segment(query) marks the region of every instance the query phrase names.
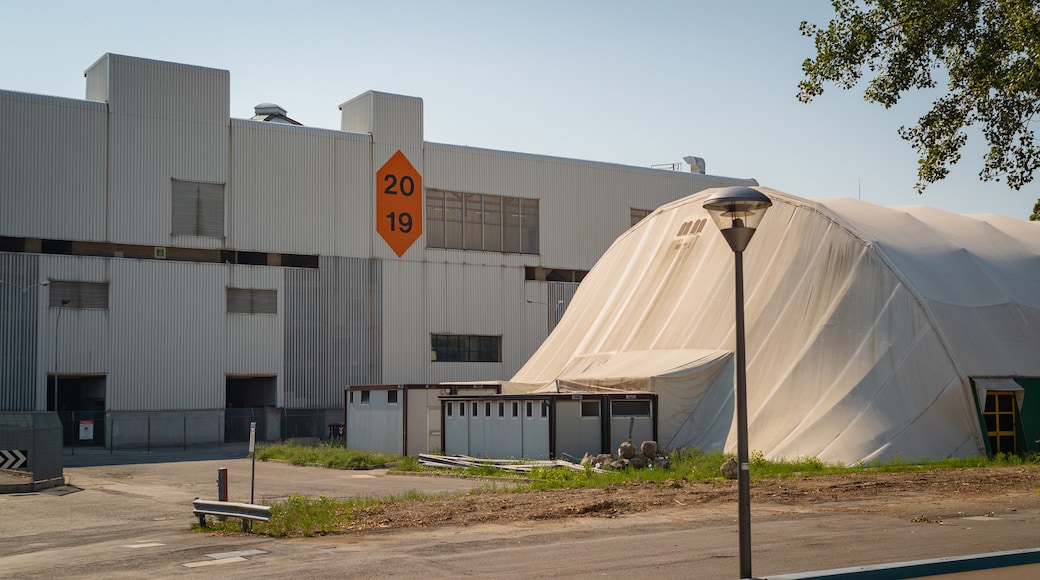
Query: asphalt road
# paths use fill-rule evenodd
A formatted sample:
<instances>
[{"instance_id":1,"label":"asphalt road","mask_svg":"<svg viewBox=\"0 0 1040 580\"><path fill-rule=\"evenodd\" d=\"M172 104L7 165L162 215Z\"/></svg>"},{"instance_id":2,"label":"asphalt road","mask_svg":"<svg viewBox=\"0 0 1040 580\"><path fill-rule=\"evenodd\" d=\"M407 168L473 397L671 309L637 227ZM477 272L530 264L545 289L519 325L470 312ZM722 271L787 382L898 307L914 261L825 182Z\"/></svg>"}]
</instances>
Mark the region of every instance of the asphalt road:
<instances>
[{"instance_id":1,"label":"asphalt road","mask_svg":"<svg viewBox=\"0 0 1040 580\"><path fill-rule=\"evenodd\" d=\"M34 493L0 495L0 578L160 578L182 576L329 578L333 577L524 578L564 577L585 578L734 578L739 570L735 505L682 507L614 519L585 518L507 525L488 525L284 540L247 536L226 537L190 531L192 498L216 498L216 469L228 467L230 501L249 501L251 464L243 449L225 449L216 454L180 453L127 453L66 456L65 474L71 486ZM1040 519L1035 506L982 519L949 518L944 525L916 523L897 518L850 512L815 513L806 507L752 506L753 570L759 576L1040 547ZM385 471L349 472L257 462L255 485L255 501L287 497L290 493L339 497L398 495L411 490L426 492L462 492L485 483L451 478L388 476ZM1040 577L1040 568L991 571L970 578Z\"/></svg>"}]
</instances>

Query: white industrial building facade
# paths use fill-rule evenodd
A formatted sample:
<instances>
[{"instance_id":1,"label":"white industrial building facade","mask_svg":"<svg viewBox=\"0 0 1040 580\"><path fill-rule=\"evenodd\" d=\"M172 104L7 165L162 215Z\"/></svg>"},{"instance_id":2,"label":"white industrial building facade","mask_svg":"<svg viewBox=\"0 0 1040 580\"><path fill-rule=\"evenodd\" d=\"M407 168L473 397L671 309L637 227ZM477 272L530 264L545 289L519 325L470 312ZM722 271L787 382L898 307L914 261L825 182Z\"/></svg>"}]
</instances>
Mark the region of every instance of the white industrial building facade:
<instances>
[{"instance_id":1,"label":"white industrial building facade","mask_svg":"<svg viewBox=\"0 0 1040 580\"><path fill-rule=\"evenodd\" d=\"M424 142L422 100L370 91L343 104L340 131L298 126L276 106L258 108L253 119L231 119L229 71L107 54L86 70L86 100L0 91L0 346L0 412L58 411L103 413L90 437L98 444L220 441L230 437L228 418L244 409L264 418L261 439L318 434L283 420L291 410L313 411L316 425L340 420L345 386L506 379L520 369L555 324L582 278L618 235L655 207L703 189L755 181Z\"/></svg>"}]
</instances>

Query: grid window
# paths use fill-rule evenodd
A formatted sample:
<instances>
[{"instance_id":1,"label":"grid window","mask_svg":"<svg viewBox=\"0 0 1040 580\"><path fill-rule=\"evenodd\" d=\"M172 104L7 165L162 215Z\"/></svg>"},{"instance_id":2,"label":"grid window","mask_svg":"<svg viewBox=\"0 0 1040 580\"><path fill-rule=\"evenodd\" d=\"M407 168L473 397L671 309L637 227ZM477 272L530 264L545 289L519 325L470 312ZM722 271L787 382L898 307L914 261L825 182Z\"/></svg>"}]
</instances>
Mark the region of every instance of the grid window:
<instances>
[{"instance_id":1,"label":"grid window","mask_svg":"<svg viewBox=\"0 0 1040 580\"><path fill-rule=\"evenodd\" d=\"M226 302L227 313L248 314L277 314L277 290L271 289L239 288L227 287Z\"/></svg>"},{"instance_id":2,"label":"grid window","mask_svg":"<svg viewBox=\"0 0 1040 580\"><path fill-rule=\"evenodd\" d=\"M473 251L539 254L539 199L507 197L486 194L464 193L428 190L426 219L427 248L463 249Z\"/></svg>"},{"instance_id":3,"label":"grid window","mask_svg":"<svg viewBox=\"0 0 1040 580\"><path fill-rule=\"evenodd\" d=\"M218 184L176 180L172 180L171 188L172 208L171 230L173 235L212 237L221 238L224 234L224 184Z\"/></svg>"},{"instance_id":4,"label":"grid window","mask_svg":"<svg viewBox=\"0 0 1040 580\"><path fill-rule=\"evenodd\" d=\"M1017 453L1017 442L1015 420L1017 405L1015 394L1009 391L991 391L986 393L986 399L984 411L984 415L990 446L991 453Z\"/></svg>"},{"instance_id":5,"label":"grid window","mask_svg":"<svg viewBox=\"0 0 1040 580\"><path fill-rule=\"evenodd\" d=\"M440 362L501 362L501 336L471 335L436 335L431 335L432 360Z\"/></svg>"},{"instance_id":6,"label":"grid window","mask_svg":"<svg viewBox=\"0 0 1040 580\"><path fill-rule=\"evenodd\" d=\"M48 302L49 307L61 307L77 309L108 309L109 293L109 284L105 282L57 281L51 281L49 285Z\"/></svg>"}]
</instances>

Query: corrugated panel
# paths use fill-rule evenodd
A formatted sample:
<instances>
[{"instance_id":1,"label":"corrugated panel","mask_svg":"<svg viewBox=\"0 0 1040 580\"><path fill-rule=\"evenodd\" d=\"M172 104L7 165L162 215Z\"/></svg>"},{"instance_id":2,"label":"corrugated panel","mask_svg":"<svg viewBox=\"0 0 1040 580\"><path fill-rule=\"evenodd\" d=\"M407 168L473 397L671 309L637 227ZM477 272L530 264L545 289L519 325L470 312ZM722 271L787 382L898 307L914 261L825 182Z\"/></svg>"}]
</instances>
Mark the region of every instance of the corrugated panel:
<instances>
[{"instance_id":1,"label":"corrugated panel","mask_svg":"<svg viewBox=\"0 0 1040 580\"><path fill-rule=\"evenodd\" d=\"M230 115L230 73L225 70L111 54L107 54L108 66L108 101L111 114L160 119L168 119L195 124L204 124L228 126Z\"/></svg>"},{"instance_id":2,"label":"corrugated panel","mask_svg":"<svg viewBox=\"0 0 1040 580\"><path fill-rule=\"evenodd\" d=\"M232 168L228 212L228 245L243 250L368 257L372 200L374 196L371 168L371 140L369 136L264 122L233 120L232 125Z\"/></svg>"},{"instance_id":3,"label":"corrugated panel","mask_svg":"<svg viewBox=\"0 0 1040 580\"><path fill-rule=\"evenodd\" d=\"M228 132L227 126L197 124L167 119L144 118L112 114L110 120L109 190L110 194L110 240L115 242L165 246L213 247L206 239L223 243L222 238L200 238L201 244L192 243L192 237L178 236L175 244L171 242L172 180L214 183L227 183Z\"/></svg>"},{"instance_id":4,"label":"corrugated panel","mask_svg":"<svg viewBox=\"0 0 1040 580\"><path fill-rule=\"evenodd\" d=\"M40 280L38 272L38 256L23 254L0 253L0 279L7 284L0 284L0 411L37 411L37 393L41 386L42 375L38 371L41 341L44 334L40 326L40 312L44 299L45 287L35 286Z\"/></svg>"},{"instance_id":5,"label":"corrugated panel","mask_svg":"<svg viewBox=\"0 0 1040 580\"><path fill-rule=\"evenodd\" d=\"M286 271L285 320L285 408L337 407L342 405L343 388L349 384L380 384L382 355L381 344L382 280L381 261L321 257L318 270L290 269Z\"/></svg>"},{"instance_id":6,"label":"corrugated panel","mask_svg":"<svg viewBox=\"0 0 1040 580\"><path fill-rule=\"evenodd\" d=\"M81 309L68 306L62 307L59 299L56 306L47 306L44 323L46 328L41 367L46 374L71 375L105 375L109 373L111 363L110 322L111 310L104 308ZM40 276L44 279L55 281L103 283L111 280L110 259L47 255L40 257ZM51 290L49 287L47 304L51 304ZM109 307L116 298L110 293Z\"/></svg>"},{"instance_id":7,"label":"corrugated panel","mask_svg":"<svg viewBox=\"0 0 1040 580\"><path fill-rule=\"evenodd\" d=\"M3 235L47 238L101 241L105 239L106 108L104 104L61 98L0 91L0 208L0 231Z\"/></svg>"},{"instance_id":8,"label":"corrugated panel","mask_svg":"<svg viewBox=\"0 0 1040 580\"><path fill-rule=\"evenodd\" d=\"M110 241L165 246L171 244L171 179L211 183L227 183L230 74L226 71L108 54L109 145ZM213 247L213 238L177 237L176 245L196 247Z\"/></svg>"},{"instance_id":9,"label":"corrugated panel","mask_svg":"<svg viewBox=\"0 0 1040 580\"><path fill-rule=\"evenodd\" d=\"M284 374L285 283L286 269L255 266L235 266L228 269L225 285L226 352L228 357L222 374L257 376L277 376L281 380ZM230 307L229 293L234 289L245 290L250 294L251 308L254 314L233 313Z\"/></svg>"},{"instance_id":10,"label":"corrugated panel","mask_svg":"<svg viewBox=\"0 0 1040 580\"><path fill-rule=\"evenodd\" d=\"M110 410L210 409L223 407L225 369L233 365L226 347L229 326L224 311L225 289L236 268L250 268L225 265L111 259L111 367L108 378L107 405ZM263 334L253 348L263 347Z\"/></svg>"},{"instance_id":11,"label":"corrugated panel","mask_svg":"<svg viewBox=\"0 0 1040 580\"><path fill-rule=\"evenodd\" d=\"M538 199L540 218L540 256L533 259L534 264L557 268L589 269L617 237L630 227L630 208L651 209L708 187L754 183L754 181L594 162L431 143L425 143L425 184L427 188Z\"/></svg>"}]
</instances>

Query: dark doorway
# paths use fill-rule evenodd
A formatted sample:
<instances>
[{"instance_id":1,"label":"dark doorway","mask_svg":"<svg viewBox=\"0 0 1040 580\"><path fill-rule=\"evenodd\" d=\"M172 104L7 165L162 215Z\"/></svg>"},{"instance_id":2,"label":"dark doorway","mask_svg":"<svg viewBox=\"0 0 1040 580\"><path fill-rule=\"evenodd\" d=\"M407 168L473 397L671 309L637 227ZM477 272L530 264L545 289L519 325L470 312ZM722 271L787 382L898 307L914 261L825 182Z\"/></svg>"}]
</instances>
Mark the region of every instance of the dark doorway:
<instances>
[{"instance_id":1,"label":"dark doorway","mask_svg":"<svg viewBox=\"0 0 1040 580\"><path fill-rule=\"evenodd\" d=\"M249 441L250 422L257 422L257 432L261 434L266 432L266 408L277 406L277 376L227 376L226 380L225 429L224 437L226 442L234 442Z\"/></svg>"},{"instance_id":2,"label":"dark doorway","mask_svg":"<svg viewBox=\"0 0 1040 580\"><path fill-rule=\"evenodd\" d=\"M63 443L67 446L105 445L106 375L57 376L57 388L55 388L55 375L49 375L47 389L48 410L57 411L63 426Z\"/></svg>"}]
</instances>

